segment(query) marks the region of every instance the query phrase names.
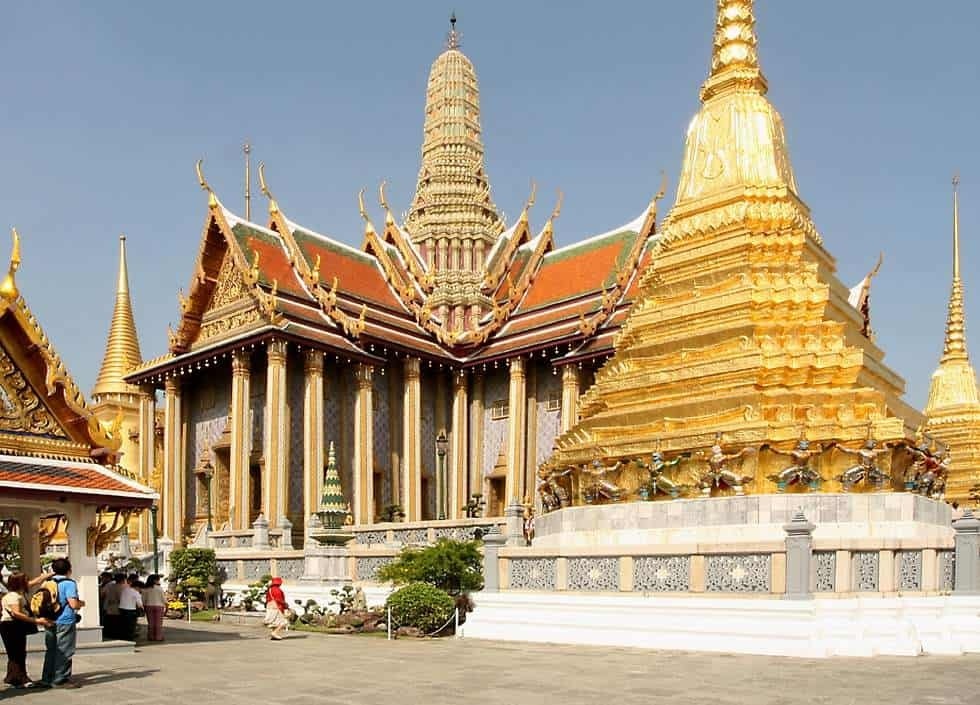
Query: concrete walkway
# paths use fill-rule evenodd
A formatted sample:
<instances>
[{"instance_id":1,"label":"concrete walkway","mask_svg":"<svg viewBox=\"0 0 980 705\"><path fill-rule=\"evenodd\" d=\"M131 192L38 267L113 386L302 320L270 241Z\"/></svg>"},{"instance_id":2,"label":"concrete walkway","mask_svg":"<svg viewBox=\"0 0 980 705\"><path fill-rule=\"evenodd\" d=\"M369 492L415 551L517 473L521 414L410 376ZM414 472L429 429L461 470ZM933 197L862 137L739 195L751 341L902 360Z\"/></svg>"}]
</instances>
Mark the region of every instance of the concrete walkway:
<instances>
[{"instance_id":1,"label":"concrete walkway","mask_svg":"<svg viewBox=\"0 0 980 705\"><path fill-rule=\"evenodd\" d=\"M167 643L141 646L136 653L76 658L75 670L80 689L51 692L0 690L0 701L18 703L131 703L138 705L213 703L278 705L507 704L540 703L618 705L642 703L737 705L975 705L980 703L980 656L809 660L460 640L403 640L293 633L285 642L271 642L260 628L166 622ZM29 664L32 676L40 677L41 659L31 656Z\"/></svg>"}]
</instances>

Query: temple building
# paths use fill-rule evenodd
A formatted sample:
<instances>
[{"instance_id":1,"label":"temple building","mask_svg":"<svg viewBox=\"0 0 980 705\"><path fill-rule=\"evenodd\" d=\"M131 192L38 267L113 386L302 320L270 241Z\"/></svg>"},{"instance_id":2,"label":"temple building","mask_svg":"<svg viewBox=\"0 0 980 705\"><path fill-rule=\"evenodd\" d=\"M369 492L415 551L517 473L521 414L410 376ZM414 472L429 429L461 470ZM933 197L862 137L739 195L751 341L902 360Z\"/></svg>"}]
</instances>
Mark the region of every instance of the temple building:
<instances>
[{"instance_id":1,"label":"temple building","mask_svg":"<svg viewBox=\"0 0 980 705\"><path fill-rule=\"evenodd\" d=\"M41 557L53 542L61 540L73 564L74 577L81 583L82 594L97 595L97 555L113 542L133 515L139 514L159 498L154 492L127 476L118 465L122 433L118 421L108 429L101 425L16 286L15 273L20 263L19 238L14 231L14 252L8 272L0 285L0 546L14 536L19 537L21 567L30 577L41 573ZM81 627L99 627L99 610L83 610Z\"/></svg>"},{"instance_id":2,"label":"temple building","mask_svg":"<svg viewBox=\"0 0 980 705\"><path fill-rule=\"evenodd\" d=\"M925 411L928 420L927 433L949 445L951 455L951 463L946 488L946 497L951 501L976 504L979 498L970 494L980 485L980 400L978 396L975 372L970 362L966 343L963 289L960 270L958 179L953 180L953 206L952 285L949 303L943 354L938 367L932 377L929 396Z\"/></svg>"},{"instance_id":3,"label":"temple building","mask_svg":"<svg viewBox=\"0 0 980 705\"><path fill-rule=\"evenodd\" d=\"M210 519L216 529L247 530L261 513L273 527L302 527L319 502L327 444L334 442L344 490L355 524L369 524L402 512L408 521L503 513L505 502L534 495L536 468L552 450L554 438L576 422L578 397L607 356L633 299L655 235L657 197L615 227L568 247L555 247L554 230L561 200L540 226L532 227L533 190L517 221L507 225L492 202L481 134L479 91L474 66L460 49L454 20L447 48L433 63L428 82L418 185L404 224L396 223L380 186L383 226L377 230L360 199L365 226L361 248L352 247L290 218L259 167L260 188L268 200L268 218L259 224L230 211L209 186L199 162L198 175L208 199L199 248L186 293L179 293L180 321L171 332L169 352L135 368L120 382L115 366L139 358L135 334L117 332L131 327L120 292L103 371L96 389L96 402L138 421L134 438L153 438L156 391L163 390L162 533L179 544L199 534ZM137 458L140 477L152 478L156 461L149 448L141 446Z\"/></svg>"}]
</instances>

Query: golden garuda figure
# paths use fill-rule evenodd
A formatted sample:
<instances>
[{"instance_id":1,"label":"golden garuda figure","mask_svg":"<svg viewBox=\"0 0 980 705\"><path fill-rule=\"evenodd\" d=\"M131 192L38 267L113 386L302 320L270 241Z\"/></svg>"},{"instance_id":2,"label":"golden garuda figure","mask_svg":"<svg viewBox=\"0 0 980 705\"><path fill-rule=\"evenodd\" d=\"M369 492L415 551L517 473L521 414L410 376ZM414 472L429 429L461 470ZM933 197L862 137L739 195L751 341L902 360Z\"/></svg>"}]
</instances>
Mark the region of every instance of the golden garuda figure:
<instances>
[{"instance_id":1,"label":"golden garuda figure","mask_svg":"<svg viewBox=\"0 0 980 705\"><path fill-rule=\"evenodd\" d=\"M613 502L621 501L625 494L624 490L611 480L606 479L607 474L619 471L624 466L624 461L618 461L611 467L605 466L598 458L592 461L591 466L587 464L582 466L582 476L591 475L593 480L585 489L583 496L587 504L593 504L603 499Z\"/></svg>"},{"instance_id":2,"label":"golden garuda figure","mask_svg":"<svg viewBox=\"0 0 980 705\"><path fill-rule=\"evenodd\" d=\"M859 483L863 481L877 489L882 489L891 479L890 475L880 467L878 462L878 458L891 452L891 447L878 448L878 441L869 437L860 449L851 449L834 442L832 448L857 457L857 464L844 471L838 478L842 485L845 492L850 492Z\"/></svg>"},{"instance_id":3,"label":"golden garuda figure","mask_svg":"<svg viewBox=\"0 0 980 705\"><path fill-rule=\"evenodd\" d=\"M782 493L790 486L795 484L808 486L810 491L816 491L820 488L821 478L819 472L811 466L811 462L823 452L823 448L817 449L810 447L810 443L805 437L801 437L794 448L788 452L766 445L762 445L762 450L767 450L778 455L789 457L791 464L768 478L777 483L777 492Z\"/></svg>"},{"instance_id":4,"label":"golden garuda figure","mask_svg":"<svg viewBox=\"0 0 980 705\"><path fill-rule=\"evenodd\" d=\"M711 448L706 461L708 467L697 476L697 483L703 497L710 497L713 489L726 487L732 489L736 495L740 496L744 494L744 485L753 480L753 476L741 474L732 470L729 466L730 461L738 460L755 452L755 447L746 447L734 453L724 453L721 444L721 433L716 435L716 442Z\"/></svg>"}]
</instances>

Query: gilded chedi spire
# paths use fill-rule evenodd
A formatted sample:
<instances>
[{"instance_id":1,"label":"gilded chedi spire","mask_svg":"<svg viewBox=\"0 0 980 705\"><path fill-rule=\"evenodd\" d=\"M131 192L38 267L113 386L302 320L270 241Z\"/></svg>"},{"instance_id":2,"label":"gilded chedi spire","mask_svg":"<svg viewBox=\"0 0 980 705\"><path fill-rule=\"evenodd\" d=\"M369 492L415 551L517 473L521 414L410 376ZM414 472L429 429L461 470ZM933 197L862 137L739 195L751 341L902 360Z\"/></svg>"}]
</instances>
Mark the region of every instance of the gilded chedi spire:
<instances>
[{"instance_id":1,"label":"gilded chedi spire","mask_svg":"<svg viewBox=\"0 0 980 705\"><path fill-rule=\"evenodd\" d=\"M952 285L949 303L943 354L939 366L932 376L929 397L925 413L931 418L946 409L974 407L980 408L974 369L970 364L965 335L965 317L962 282L960 275L959 222L958 213L958 177L953 178L953 246Z\"/></svg>"},{"instance_id":2,"label":"gilded chedi spire","mask_svg":"<svg viewBox=\"0 0 980 705\"><path fill-rule=\"evenodd\" d=\"M114 394L133 394L138 391L124 381L124 376L141 363L142 359L130 296L126 255L126 237L121 235L119 248L119 267L115 302L106 345L105 356L92 394L97 402L99 397Z\"/></svg>"},{"instance_id":3,"label":"gilded chedi spire","mask_svg":"<svg viewBox=\"0 0 980 705\"><path fill-rule=\"evenodd\" d=\"M425 250L434 249L430 261L436 271L461 267L451 257L438 255L438 249L459 245L463 239L482 244L480 251L487 253L503 228L500 218L490 196L490 186L484 166L484 150L481 138L479 91L473 63L459 50L459 38L453 16L446 50L433 62L428 79L421 163L415 195L404 225L414 243ZM482 269L482 261L474 264L473 269Z\"/></svg>"},{"instance_id":4,"label":"gilded chedi spire","mask_svg":"<svg viewBox=\"0 0 980 705\"><path fill-rule=\"evenodd\" d=\"M768 87L758 61L753 0L718 0L710 75L701 88L702 107L688 128L684 158L675 207L679 216L698 207L707 199L716 201L730 195L736 198L747 188L765 188L791 192L795 196L797 188L791 165L781 117L765 97Z\"/></svg>"}]
</instances>

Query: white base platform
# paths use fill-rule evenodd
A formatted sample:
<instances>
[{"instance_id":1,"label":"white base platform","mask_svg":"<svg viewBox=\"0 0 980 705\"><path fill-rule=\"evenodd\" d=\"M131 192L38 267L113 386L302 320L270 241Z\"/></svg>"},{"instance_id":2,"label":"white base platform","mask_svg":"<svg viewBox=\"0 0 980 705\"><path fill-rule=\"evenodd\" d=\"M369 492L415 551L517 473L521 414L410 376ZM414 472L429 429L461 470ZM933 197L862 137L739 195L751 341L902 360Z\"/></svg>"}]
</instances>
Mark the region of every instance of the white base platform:
<instances>
[{"instance_id":1,"label":"white base platform","mask_svg":"<svg viewBox=\"0 0 980 705\"><path fill-rule=\"evenodd\" d=\"M465 638L647 648L656 649L809 657L942 654L951 655L980 652L980 596L868 597L798 601L733 597L641 597L610 595L571 595L556 593L504 593L474 593L476 608L468 617L464 629Z\"/></svg>"}]
</instances>

